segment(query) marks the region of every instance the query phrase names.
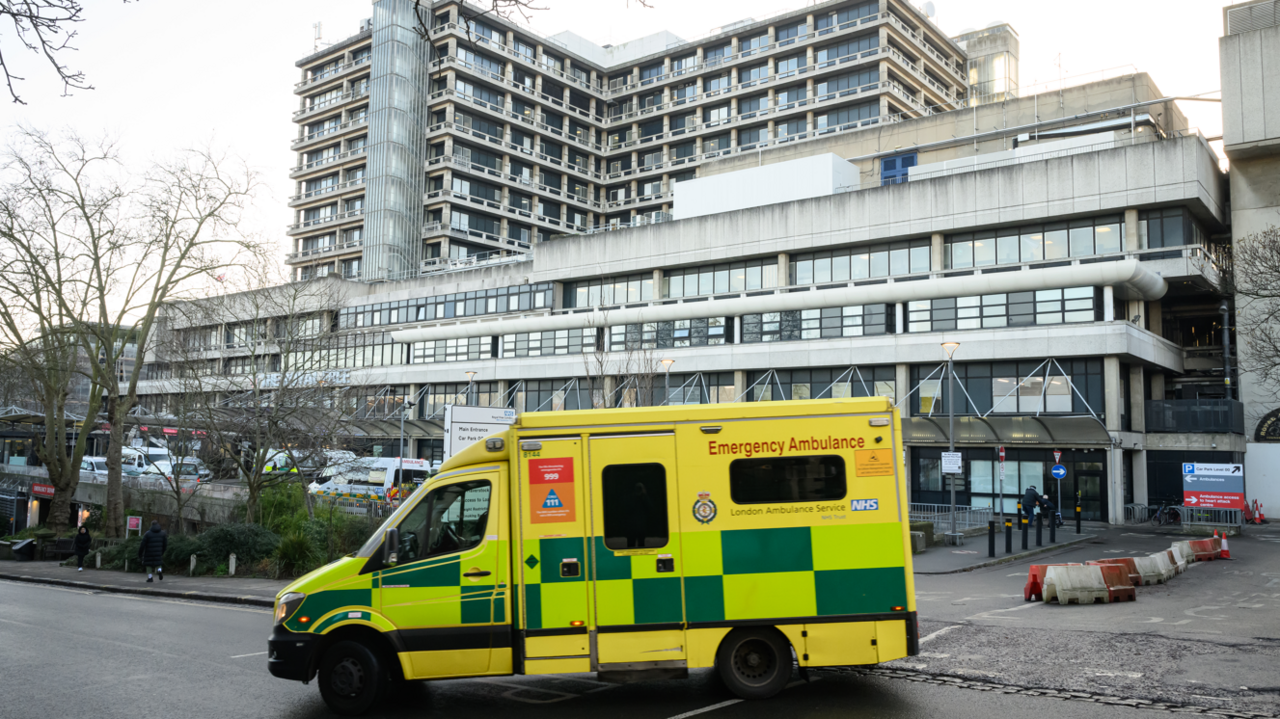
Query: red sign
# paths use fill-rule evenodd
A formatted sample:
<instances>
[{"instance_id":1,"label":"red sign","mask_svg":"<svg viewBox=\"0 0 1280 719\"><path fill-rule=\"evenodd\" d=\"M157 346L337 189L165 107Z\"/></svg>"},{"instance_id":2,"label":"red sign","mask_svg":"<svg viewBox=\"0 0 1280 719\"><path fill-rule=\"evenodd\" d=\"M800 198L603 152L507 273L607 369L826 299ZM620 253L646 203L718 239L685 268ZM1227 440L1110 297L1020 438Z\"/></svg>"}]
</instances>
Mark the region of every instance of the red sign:
<instances>
[{"instance_id":1,"label":"red sign","mask_svg":"<svg viewBox=\"0 0 1280 719\"><path fill-rule=\"evenodd\" d=\"M1005 459L1005 448L1002 446L998 448L999 452L999 460L1004 463Z\"/></svg>"},{"instance_id":2,"label":"red sign","mask_svg":"<svg viewBox=\"0 0 1280 719\"><path fill-rule=\"evenodd\" d=\"M573 458L547 458L545 459L530 459L528 463L530 487L531 515L531 522L536 524L570 522L575 521L574 474Z\"/></svg>"},{"instance_id":3,"label":"red sign","mask_svg":"<svg viewBox=\"0 0 1280 719\"><path fill-rule=\"evenodd\" d=\"M45 484L33 483L32 486L31 493L36 496L45 497L53 497L56 491L54 486Z\"/></svg>"},{"instance_id":4,"label":"red sign","mask_svg":"<svg viewBox=\"0 0 1280 719\"><path fill-rule=\"evenodd\" d=\"M127 529L141 531L142 521L142 517L138 516L129 516L127 519Z\"/></svg>"},{"instance_id":5,"label":"red sign","mask_svg":"<svg viewBox=\"0 0 1280 719\"><path fill-rule=\"evenodd\" d=\"M1055 465L1061 463L1061 458L1062 452L1056 450L1052 453L1054 454L1055 462L1054 460Z\"/></svg>"},{"instance_id":6,"label":"red sign","mask_svg":"<svg viewBox=\"0 0 1280 719\"><path fill-rule=\"evenodd\" d=\"M1243 494L1234 493L1203 491L1184 491L1184 505L1188 507L1211 509L1244 509L1246 502Z\"/></svg>"}]
</instances>

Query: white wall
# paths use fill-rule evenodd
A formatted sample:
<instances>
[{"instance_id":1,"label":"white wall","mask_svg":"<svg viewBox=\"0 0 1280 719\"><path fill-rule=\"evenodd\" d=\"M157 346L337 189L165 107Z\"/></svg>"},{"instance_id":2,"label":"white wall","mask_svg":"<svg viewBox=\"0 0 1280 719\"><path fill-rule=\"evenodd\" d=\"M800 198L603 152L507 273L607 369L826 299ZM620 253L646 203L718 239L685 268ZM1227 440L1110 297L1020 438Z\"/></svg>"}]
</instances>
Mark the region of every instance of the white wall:
<instances>
[{"instance_id":1,"label":"white wall","mask_svg":"<svg viewBox=\"0 0 1280 719\"><path fill-rule=\"evenodd\" d=\"M677 183L674 188L673 211L674 219L685 219L767 205L826 196L859 189L859 175L857 167L835 154L828 153Z\"/></svg>"},{"instance_id":2,"label":"white wall","mask_svg":"<svg viewBox=\"0 0 1280 719\"><path fill-rule=\"evenodd\" d=\"M1272 522L1280 518L1280 444L1249 442L1245 456L1245 469L1246 499L1251 503L1256 499L1263 503L1263 511Z\"/></svg>"},{"instance_id":3,"label":"white wall","mask_svg":"<svg viewBox=\"0 0 1280 719\"><path fill-rule=\"evenodd\" d=\"M611 67L630 64L641 58L660 53L664 53L673 45L684 44L684 40L668 31L664 30L653 34L604 48L589 40L569 31L565 31L549 37L548 39L574 53L604 67Z\"/></svg>"}]
</instances>

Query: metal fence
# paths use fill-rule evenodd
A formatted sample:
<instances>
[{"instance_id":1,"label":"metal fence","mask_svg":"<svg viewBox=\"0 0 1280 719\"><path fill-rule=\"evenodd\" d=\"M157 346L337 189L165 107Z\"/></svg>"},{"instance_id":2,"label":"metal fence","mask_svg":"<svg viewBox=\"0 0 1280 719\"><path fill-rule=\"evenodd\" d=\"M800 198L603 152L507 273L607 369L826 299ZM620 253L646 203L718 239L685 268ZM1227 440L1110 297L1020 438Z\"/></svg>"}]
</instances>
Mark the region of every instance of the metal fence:
<instances>
[{"instance_id":1,"label":"metal fence","mask_svg":"<svg viewBox=\"0 0 1280 719\"><path fill-rule=\"evenodd\" d=\"M951 526L951 505L935 504L911 503L909 507L909 519L913 522L933 522L936 531L949 531ZM985 527L992 518L992 508L988 507L984 508L961 506L956 506L956 529L961 531L979 527Z\"/></svg>"},{"instance_id":2,"label":"metal fence","mask_svg":"<svg viewBox=\"0 0 1280 719\"><path fill-rule=\"evenodd\" d=\"M1184 525L1243 526L1243 514L1241 510L1234 509L1176 506L1172 508L1178 512Z\"/></svg>"}]
</instances>

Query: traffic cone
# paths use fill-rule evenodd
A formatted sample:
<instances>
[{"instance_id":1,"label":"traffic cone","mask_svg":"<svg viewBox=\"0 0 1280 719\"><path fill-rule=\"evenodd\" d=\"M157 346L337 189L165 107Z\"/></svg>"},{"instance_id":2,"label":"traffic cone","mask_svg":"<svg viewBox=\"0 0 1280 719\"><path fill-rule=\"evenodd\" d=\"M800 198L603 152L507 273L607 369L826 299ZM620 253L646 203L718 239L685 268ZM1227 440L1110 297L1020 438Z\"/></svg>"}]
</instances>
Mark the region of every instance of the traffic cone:
<instances>
[{"instance_id":1,"label":"traffic cone","mask_svg":"<svg viewBox=\"0 0 1280 719\"><path fill-rule=\"evenodd\" d=\"M1220 558L1229 560L1231 558L1229 550L1228 541L1225 531L1221 537L1221 549Z\"/></svg>"}]
</instances>

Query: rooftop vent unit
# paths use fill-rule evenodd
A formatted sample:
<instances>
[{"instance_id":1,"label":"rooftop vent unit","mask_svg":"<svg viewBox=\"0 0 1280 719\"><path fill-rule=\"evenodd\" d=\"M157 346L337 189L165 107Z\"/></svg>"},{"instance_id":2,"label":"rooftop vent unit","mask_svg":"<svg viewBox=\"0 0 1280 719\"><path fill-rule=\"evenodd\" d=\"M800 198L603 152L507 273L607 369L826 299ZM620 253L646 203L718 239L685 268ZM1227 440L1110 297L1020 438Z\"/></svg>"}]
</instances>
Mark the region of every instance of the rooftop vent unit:
<instances>
[{"instance_id":1,"label":"rooftop vent unit","mask_svg":"<svg viewBox=\"0 0 1280 719\"><path fill-rule=\"evenodd\" d=\"M373 28L372 18L363 19L360 23L360 32L362 33L367 31L371 31Z\"/></svg>"},{"instance_id":2,"label":"rooftop vent unit","mask_svg":"<svg viewBox=\"0 0 1280 719\"><path fill-rule=\"evenodd\" d=\"M1280 0L1265 0L1251 4L1226 8L1226 35L1235 35L1280 25Z\"/></svg>"}]
</instances>

